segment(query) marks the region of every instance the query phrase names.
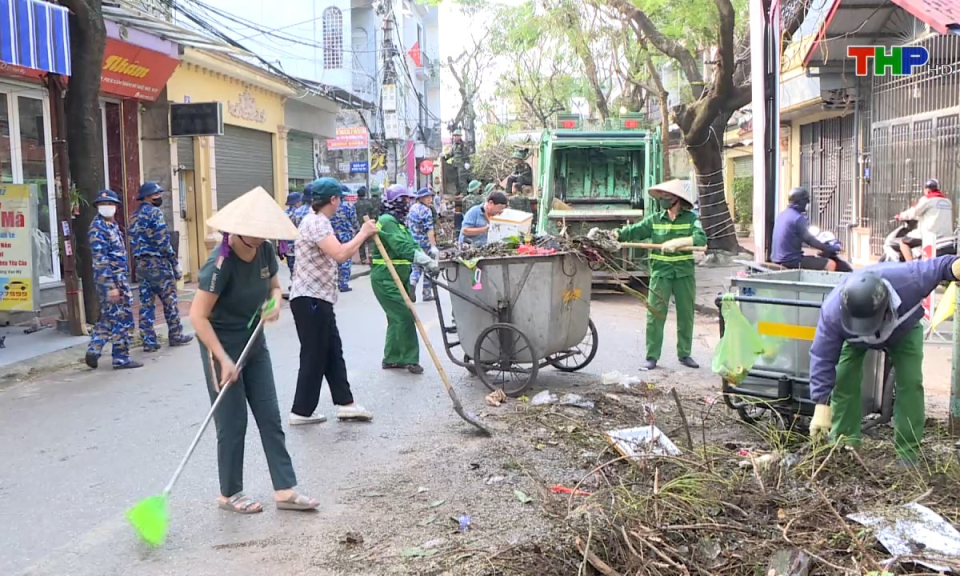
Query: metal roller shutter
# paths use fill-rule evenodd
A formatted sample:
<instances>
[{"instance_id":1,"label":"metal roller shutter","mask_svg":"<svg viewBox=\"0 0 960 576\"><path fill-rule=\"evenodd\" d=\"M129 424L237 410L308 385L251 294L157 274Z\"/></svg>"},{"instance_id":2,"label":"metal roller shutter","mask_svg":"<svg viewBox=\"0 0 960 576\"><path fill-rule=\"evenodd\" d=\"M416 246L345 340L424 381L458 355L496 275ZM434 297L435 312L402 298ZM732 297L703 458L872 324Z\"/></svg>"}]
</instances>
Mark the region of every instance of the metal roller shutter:
<instances>
[{"instance_id":1,"label":"metal roller shutter","mask_svg":"<svg viewBox=\"0 0 960 576\"><path fill-rule=\"evenodd\" d=\"M224 135L216 137L215 144L217 201L218 207L222 207L241 195L258 186L262 187L272 195L274 190L272 134L228 125L224 127Z\"/></svg>"},{"instance_id":2,"label":"metal roller shutter","mask_svg":"<svg viewBox=\"0 0 960 576\"><path fill-rule=\"evenodd\" d=\"M734 166L735 178L753 178L753 156L742 156L734 158Z\"/></svg>"},{"instance_id":3,"label":"metal roller shutter","mask_svg":"<svg viewBox=\"0 0 960 576\"><path fill-rule=\"evenodd\" d=\"M178 164L184 167L185 170L195 170L194 149L194 141L192 137L181 137L177 139Z\"/></svg>"},{"instance_id":4,"label":"metal roller shutter","mask_svg":"<svg viewBox=\"0 0 960 576\"><path fill-rule=\"evenodd\" d=\"M288 178L291 180L304 180L309 181L314 179L313 137L304 134L291 132L288 136L287 155L288 153Z\"/></svg>"}]
</instances>

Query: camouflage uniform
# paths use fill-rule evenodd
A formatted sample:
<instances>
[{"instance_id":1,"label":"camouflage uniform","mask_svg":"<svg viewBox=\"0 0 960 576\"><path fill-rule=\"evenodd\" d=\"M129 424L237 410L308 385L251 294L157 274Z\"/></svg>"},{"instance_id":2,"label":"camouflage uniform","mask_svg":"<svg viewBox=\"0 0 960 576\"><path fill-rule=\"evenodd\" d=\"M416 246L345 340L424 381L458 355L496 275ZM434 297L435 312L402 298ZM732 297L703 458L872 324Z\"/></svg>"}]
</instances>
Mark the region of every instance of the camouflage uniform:
<instances>
[{"instance_id":1,"label":"camouflage uniform","mask_svg":"<svg viewBox=\"0 0 960 576\"><path fill-rule=\"evenodd\" d=\"M467 191L469 177L469 173L466 165L469 161L469 155L467 152L465 143L462 140L453 144L450 164L456 168L457 174L457 192L461 194Z\"/></svg>"},{"instance_id":2,"label":"camouflage uniform","mask_svg":"<svg viewBox=\"0 0 960 576\"><path fill-rule=\"evenodd\" d=\"M530 199L520 194L515 194L508 197L508 207L512 209L532 213L532 203Z\"/></svg>"},{"instance_id":3,"label":"camouflage uniform","mask_svg":"<svg viewBox=\"0 0 960 576\"><path fill-rule=\"evenodd\" d=\"M350 242L356 234L359 228L356 209L353 203L342 200L339 207L331 219L331 223L338 240L342 243ZM352 260L348 260L339 264L339 288L341 292L349 290L349 282L351 274Z\"/></svg>"},{"instance_id":4,"label":"camouflage uniform","mask_svg":"<svg viewBox=\"0 0 960 576\"><path fill-rule=\"evenodd\" d=\"M281 246L285 243L286 250L283 254L286 261L292 279L294 271L295 261L295 241L280 241ZM285 213L294 225L294 226L299 228L299 225L302 220L301 212L302 206L289 206L285 211Z\"/></svg>"},{"instance_id":5,"label":"camouflage uniform","mask_svg":"<svg viewBox=\"0 0 960 576\"><path fill-rule=\"evenodd\" d=\"M133 217L133 224L129 231L131 244L139 285L140 301L139 326L145 352L159 349L155 327L155 296L160 298L168 327L168 338L171 345L176 345L184 341L178 308L177 289L176 282L181 277L177 270L178 262L168 234L166 223L160 209L147 202L142 202Z\"/></svg>"},{"instance_id":6,"label":"camouflage uniform","mask_svg":"<svg viewBox=\"0 0 960 576\"><path fill-rule=\"evenodd\" d=\"M371 220L376 221L379 217L379 202L374 198L364 197L360 197L355 204L355 209L359 220L365 216L369 216ZM360 248L360 257L365 263L368 259L369 254L368 245L371 241L367 240Z\"/></svg>"},{"instance_id":7,"label":"camouflage uniform","mask_svg":"<svg viewBox=\"0 0 960 576\"><path fill-rule=\"evenodd\" d=\"M416 242L424 252L428 253L433 246L430 242L428 232L435 229L432 209L420 202L415 202L407 215L406 224ZM411 293L415 293L415 289L422 275L423 283L422 295L425 301L431 300L433 296L432 285L428 274L424 274L421 266L413 264L409 280Z\"/></svg>"},{"instance_id":8,"label":"camouflage uniform","mask_svg":"<svg viewBox=\"0 0 960 576\"><path fill-rule=\"evenodd\" d=\"M472 207L483 204L485 201L485 197L478 193L474 193L466 196L462 203L462 213L465 215Z\"/></svg>"},{"instance_id":9,"label":"camouflage uniform","mask_svg":"<svg viewBox=\"0 0 960 576\"><path fill-rule=\"evenodd\" d=\"M112 340L112 363L114 367L123 366L131 363L129 352L131 335L134 325L132 310L132 295L128 282L127 255L123 235L118 224L97 216L90 224L88 236L91 249L95 281L99 299L101 313L92 335L87 354L98 358L107 342ZM119 290L119 302L111 302L108 297L108 292L113 289Z\"/></svg>"}]
</instances>

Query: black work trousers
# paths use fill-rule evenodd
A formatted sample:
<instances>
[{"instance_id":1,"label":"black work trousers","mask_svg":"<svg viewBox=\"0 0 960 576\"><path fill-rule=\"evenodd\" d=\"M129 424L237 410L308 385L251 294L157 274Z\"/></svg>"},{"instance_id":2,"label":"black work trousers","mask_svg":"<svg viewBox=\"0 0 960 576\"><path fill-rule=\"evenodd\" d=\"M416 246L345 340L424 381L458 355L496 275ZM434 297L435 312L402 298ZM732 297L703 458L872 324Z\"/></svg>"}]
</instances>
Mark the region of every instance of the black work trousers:
<instances>
[{"instance_id":1,"label":"black work trousers","mask_svg":"<svg viewBox=\"0 0 960 576\"><path fill-rule=\"evenodd\" d=\"M311 416L317 407L323 379L326 378L335 405L344 406L354 403L348 380L341 341L332 304L323 300L309 297L298 297L290 300L290 307L293 314L301 347L299 372L295 397L292 413L302 416Z\"/></svg>"}]
</instances>

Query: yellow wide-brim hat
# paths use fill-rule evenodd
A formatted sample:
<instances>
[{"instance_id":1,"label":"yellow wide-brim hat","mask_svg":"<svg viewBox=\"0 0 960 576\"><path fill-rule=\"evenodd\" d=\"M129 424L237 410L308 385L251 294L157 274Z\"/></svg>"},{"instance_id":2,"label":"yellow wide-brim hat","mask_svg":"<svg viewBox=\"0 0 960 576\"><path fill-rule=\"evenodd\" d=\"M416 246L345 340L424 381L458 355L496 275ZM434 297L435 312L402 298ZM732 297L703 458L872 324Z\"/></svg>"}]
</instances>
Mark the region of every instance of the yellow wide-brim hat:
<instances>
[{"instance_id":1,"label":"yellow wide-brim hat","mask_svg":"<svg viewBox=\"0 0 960 576\"><path fill-rule=\"evenodd\" d=\"M270 240L297 240L298 230L273 197L263 188L258 186L230 202L207 220L205 224L223 233Z\"/></svg>"},{"instance_id":2,"label":"yellow wide-brim hat","mask_svg":"<svg viewBox=\"0 0 960 576\"><path fill-rule=\"evenodd\" d=\"M666 193L677 197L687 202L690 206L694 205L696 199L690 182L685 180L674 179L652 186L649 190L650 195L661 199Z\"/></svg>"}]
</instances>

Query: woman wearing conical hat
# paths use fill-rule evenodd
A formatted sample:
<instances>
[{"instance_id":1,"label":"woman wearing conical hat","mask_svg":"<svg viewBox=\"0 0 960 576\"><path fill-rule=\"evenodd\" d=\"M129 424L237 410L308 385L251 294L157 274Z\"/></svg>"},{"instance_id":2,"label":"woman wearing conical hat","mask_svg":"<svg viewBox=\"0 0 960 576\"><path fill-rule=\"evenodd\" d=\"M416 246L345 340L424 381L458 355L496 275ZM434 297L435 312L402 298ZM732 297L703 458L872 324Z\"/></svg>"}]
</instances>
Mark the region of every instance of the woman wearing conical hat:
<instances>
[{"instance_id":1,"label":"woman wearing conical hat","mask_svg":"<svg viewBox=\"0 0 960 576\"><path fill-rule=\"evenodd\" d=\"M223 386L232 381L215 415L217 433L220 488L219 507L239 514L254 514L263 511L263 506L243 493L243 465L248 403L257 423L275 493L274 498L278 510L313 510L319 502L296 491L297 482L291 459L285 445L269 350L262 331L254 343L244 366L239 370L235 363L255 329L254 323L270 297L280 301L282 292L277 275L278 266L275 247L264 239L296 240L297 230L281 208L264 189L257 187L226 205L205 223L223 234L222 244L211 255L200 271L199 288L191 307L190 318L199 340L204 370L208 384L210 400L214 401ZM280 307L263 312L267 322L278 320Z\"/></svg>"}]
</instances>

